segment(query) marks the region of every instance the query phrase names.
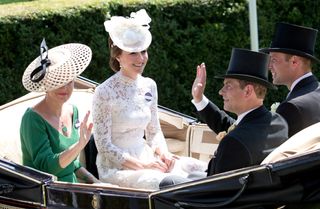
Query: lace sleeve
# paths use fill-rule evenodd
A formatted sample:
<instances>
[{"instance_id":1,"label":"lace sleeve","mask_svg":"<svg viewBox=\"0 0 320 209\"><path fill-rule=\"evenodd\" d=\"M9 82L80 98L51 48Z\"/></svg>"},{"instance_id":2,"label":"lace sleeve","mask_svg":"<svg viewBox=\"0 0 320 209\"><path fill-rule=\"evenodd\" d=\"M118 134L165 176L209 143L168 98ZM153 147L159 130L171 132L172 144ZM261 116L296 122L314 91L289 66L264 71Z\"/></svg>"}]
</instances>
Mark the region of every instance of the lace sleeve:
<instances>
[{"instance_id":1,"label":"lace sleeve","mask_svg":"<svg viewBox=\"0 0 320 209\"><path fill-rule=\"evenodd\" d=\"M149 124L147 126L145 136L146 134L146 140L149 145L150 146L155 150L158 146L162 152L167 152L168 150L166 142L160 125L158 113L158 98L157 87L156 83L152 80L150 78L151 82L151 89L153 98L152 103L150 107L151 115L151 120Z\"/></svg>"},{"instance_id":2,"label":"lace sleeve","mask_svg":"<svg viewBox=\"0 0 320 209\"><path fill-rule=\"evenodd\" d=\"M120 166L125 160L125 155L127 155L123 151L113 144L111 139L112 121L111 111L112 105L112 101L108 95L108 90L99 86L96 90L93 99L92 114L94 126L94 136L96 145L99 153L107 156L106 158Z\"/></svg>"}]
</instances>

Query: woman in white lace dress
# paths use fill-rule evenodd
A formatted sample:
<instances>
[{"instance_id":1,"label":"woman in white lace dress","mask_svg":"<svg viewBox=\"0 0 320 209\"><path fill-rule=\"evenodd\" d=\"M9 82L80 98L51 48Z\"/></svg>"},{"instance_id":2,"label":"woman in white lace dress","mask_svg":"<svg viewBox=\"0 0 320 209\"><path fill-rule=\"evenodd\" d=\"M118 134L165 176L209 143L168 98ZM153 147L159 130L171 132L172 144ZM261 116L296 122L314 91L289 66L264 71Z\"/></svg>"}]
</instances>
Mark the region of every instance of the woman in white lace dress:
<instances>
[{"instance_id":1,"label":"woman in white lace dress","mask_svg":"<svg viewBox=\"0 0 320 209\"><path fill-rule=\"evenodd\" d=\"M116 73L97 87L93 100L93 108L94 136L96 145L98 150L97 161L97 165L100 181L115 184L125 187L148 189L159 189L159 182L167 176L173 174L186 177L193 171L205 171L207 164L192 158L180 158L175 156L168 152L167 145L160 127L157 109L157 103L158 97L156 84L152 79L141 76L148 60L148 56L147 49L151 42L151 35L148 24L152 21L144 9L131 14L130 18L115 16L105 22L106 31L109 32L110 66Z\"/></svg>"}]
</instances>

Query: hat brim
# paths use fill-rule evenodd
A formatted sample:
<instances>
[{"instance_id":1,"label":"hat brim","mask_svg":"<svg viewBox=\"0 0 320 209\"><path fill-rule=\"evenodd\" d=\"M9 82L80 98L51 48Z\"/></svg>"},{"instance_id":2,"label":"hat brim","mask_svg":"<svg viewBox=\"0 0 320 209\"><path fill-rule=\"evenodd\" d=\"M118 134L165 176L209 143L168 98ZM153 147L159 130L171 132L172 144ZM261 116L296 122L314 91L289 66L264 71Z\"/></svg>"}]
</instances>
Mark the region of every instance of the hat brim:
<instances>
[{"instance_id":1,"label":"hat brim","mask_svg":"<svg viewBox=\"0 0 320 209\"><path fill-rule=\"evenodd\" d=\"M75 43L71 43L58 46L48 50L48 58L51 63L47 68L44 78L38 82L31 81L31 74L35 69L41 65L40 63L41 59L40 56L35 59L29 64L24 73L22 79L23 86L29 91L34 92L45 92L53 90L61 87L73 80L84 71L89 64L92 57L92 53L91 49L87 46L83 44Z\"/></svg>"},{"instance_id":2,"label":"hat brim","mask_svg":"<svg viewBox=\"0 0 320 209\"><path fill-rule=\"evenodd\" d=\"M253 76L249 75L237 74L226 74L228 75L223 75L215 76L216 79L220 79L231 78L242 80L248 81L260 84L268 88L269 89L276 90L277 88L276 86L269 82L265 80L258 77Z\"/></svg>"},{"instance_id":3,"label":"hat brim","mask_svg":"<svg viewBox=\"0 0 320 209\"><path fill-rule=\"evenodd\" d=\"M312 60L312 61L319 62L320 62L320 60L318 59L314 56L310 54L297 50L286 48L263 48L258 51L267 53L274 52L280 52L288 54L297 55L303 57L305 57Z\"/></svg>"}]
</instances>

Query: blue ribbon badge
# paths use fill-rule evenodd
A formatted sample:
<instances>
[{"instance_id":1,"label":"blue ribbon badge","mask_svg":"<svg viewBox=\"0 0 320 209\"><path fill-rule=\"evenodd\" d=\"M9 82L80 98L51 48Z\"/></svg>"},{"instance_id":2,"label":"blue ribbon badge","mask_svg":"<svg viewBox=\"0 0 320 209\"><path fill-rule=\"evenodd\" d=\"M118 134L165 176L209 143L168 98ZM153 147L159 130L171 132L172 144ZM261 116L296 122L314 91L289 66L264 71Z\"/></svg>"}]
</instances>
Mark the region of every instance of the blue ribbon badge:
<instances>
[{"instance_id":1,"label":"blue ribbon badge","mask_svg":"<svg viewBox=\"0 0 320 209\"><path fill-rule=\"evenodd\" d=\"M145 99L148 103L149 102L152 100L152 94L150 92L146 92L148 93L145 93Z\"/></svg>"}]
</instances>

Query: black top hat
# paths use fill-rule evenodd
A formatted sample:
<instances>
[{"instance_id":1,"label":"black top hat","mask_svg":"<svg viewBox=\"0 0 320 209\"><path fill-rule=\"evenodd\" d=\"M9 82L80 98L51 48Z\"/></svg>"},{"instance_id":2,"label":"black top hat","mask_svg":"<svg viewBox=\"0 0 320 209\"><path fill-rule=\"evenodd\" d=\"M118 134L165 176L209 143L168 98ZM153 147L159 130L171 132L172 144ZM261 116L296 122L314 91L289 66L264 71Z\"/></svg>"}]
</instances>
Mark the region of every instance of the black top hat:
<instances>
[{"instance_id":1,"label":"black top hat","mask_svg":"<svg viewBox=\"0 0 320 209\"><path fill-rule=\"evenodd\" d=\"M311 28L281 22L276 24L275 34L274 35L270 48L264 48L259 51L266 52L281 52L300 56L308 58L314 61L320 62L314 55L314 51L316 40L318 30Z\"/></svg>"},{"instance_id":2,"label":"black top hat","mask_svg":"<svg viewBox=\"0 0 320 209\"><path fill-rule=\"evenodd\" d=\"M225 75L217 76L214 78L232 78L254 82L262 85L268 88L273 89L277 89L274 85L268 81L268 73L269 55L261 52L257 52L245 49L233 48L231 56L229 66Z\"/></svg>"}]
</instances>

